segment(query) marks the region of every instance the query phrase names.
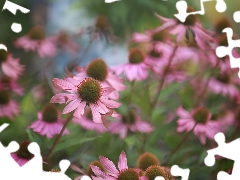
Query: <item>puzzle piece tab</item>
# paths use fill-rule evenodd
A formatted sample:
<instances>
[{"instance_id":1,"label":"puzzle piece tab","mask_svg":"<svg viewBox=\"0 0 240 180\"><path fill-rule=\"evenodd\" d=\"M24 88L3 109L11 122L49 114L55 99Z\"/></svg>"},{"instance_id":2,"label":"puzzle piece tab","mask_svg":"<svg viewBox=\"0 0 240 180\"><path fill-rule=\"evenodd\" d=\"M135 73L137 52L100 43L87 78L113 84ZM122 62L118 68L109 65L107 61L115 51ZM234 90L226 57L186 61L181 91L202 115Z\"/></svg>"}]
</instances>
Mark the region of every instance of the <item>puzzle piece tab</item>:
<instances>
[{"instance_id":1,"label":"puzzle piece tab","mask_svg":"<svg viewBox=\"0 0 240 180\"><path fill-rule=\"evenodd\" d=\"M240 175L240 170L239 172L240 166L240 158L239 154L240 148L240 138L228 143L225 143L225 137L223 133L217 133L214 138L218 145L218 147L207 151L208 154L204 161L204 163L208 166L213 166L215 163L215 155L218 155L234 161L234 163L231 175L225 172L221 171L218 173L217 178L219 180L235 180L239 179Z\"/></svg>"},{"instance_id":2,"label":"puzzle piece tab","mask_svg":"<svg viewBox=\"0 0 240 180\"><path fill-rule=\"evenodd\" d=\"M176 9L178 10L178 14L173 15L181 21L181 22L185 22L186 19L189 15L198 14L202 15L205 14L205 9L203 3L205 2L212 1L216 1L216 5L215 7L217 11L221 13L226 11L227 7L225 1L223 0L201 0L200 2L201 6L201 10L199 11L191 12L187 12L187 8L188 6L186 1L182 0L181 0L176 3Z\"/></svg>"},{"instance_id":3,"label":"puzzle piece tab","mask_svg":"<svg viewBox=\"0 0 240 180\"><path fill-rule=\"evenodd\" d=\"M190 170L188 169L183 169L178 166L179 165L175 165L171 167L171 173L172 175L178 177L176 176L180 176L183 178L180 180L188 180L190 172Z\"/></svg>"},{"instance_id":4,"label":"puzzle piece tab","mask_svg":"<svg viewBox=\"0 0 240 180\"><path fill-rule=\"evenodd\" d=\"M224 56L228 55L230 60L230 64L231 68L240 68L240 58L236 58L234 57L232 52L234 48L240 47L240 40L238 39L239 40L234 40L232 39L233 35L233 30L230 28L225 28L224 30L223 28L223 33L224 31L227 35L228 41L228 45L229 45L228 47L222 46L217 47L216 50L216 55L220 58L224 57ZM238 75L240 79L240 70L238 74Z\"/></svg>"}]
</instances>

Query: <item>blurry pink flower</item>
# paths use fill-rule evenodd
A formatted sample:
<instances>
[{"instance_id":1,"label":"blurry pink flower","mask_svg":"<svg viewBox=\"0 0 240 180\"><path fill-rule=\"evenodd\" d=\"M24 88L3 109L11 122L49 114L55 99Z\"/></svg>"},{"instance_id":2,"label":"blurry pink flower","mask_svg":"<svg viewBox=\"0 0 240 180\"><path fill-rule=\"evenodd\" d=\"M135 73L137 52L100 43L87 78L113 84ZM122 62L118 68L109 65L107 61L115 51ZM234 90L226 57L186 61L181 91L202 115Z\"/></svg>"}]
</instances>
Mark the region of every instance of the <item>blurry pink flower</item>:
<instances>
[{"instance_id":1,"label":"blurry pink flower","mask_svg":"<svg viewBox=\"0 0 240 180\"><path fill-rule=\"evenodd\" d=\"M90 77L96 79L101 82L101 86L104 88L106 87L110 87L114 88L114 91L108 95L111 99L117 100L119 97L119 91L122 91L126 89L126 87L123 83L123 79L114 74L113 74L112 70L108 69L108 67L104 60L99 58L95 58L97 59L92 60L88 66L86 67L82 67L82 68L78 66L76 69L77 74L73 78L78 80L81 81L88 77Z\"/></svg>"},{"instance_id":2,"label":"blurry pink flower","mask_svg":"<svg viewBox=\"0 0 240 180\"><path fill-rule=\"evenodd\" d=\"M40 57L43 58L48 57L52 57L56 55L56 39L55 37L45 38L44 30L40 27L35 27L30 30L29 34L19 38L15 41L15 46L19 48L23 48L26 51L37 51Z\"/></svg>"},{"instance_id":3,"label":"blurry pink flower","mask_svg":"<svg viewBox=\"0 0 240 180\"><path fill-rule=\"evenodd\" d=\"M13 100L12 101L9 93L9 91L3 90L1 90L0 93L0 117L2 117L6 116L10 119L13 120L13 116L19 114L19 106L17 102Z\"/></svg>"},{"instance_id":4,"label":"blurry pink flower","mask_svg":"<svg viewBox=\"0 0 240 180\"><path fill-rule=\"evenodd\" d=\"M107 158L103 156L100 156L99 158L101 163L105 170L105 172L102 171L99 167L92 165L90 165L92 170L97 177L93 176L92 177L93 180L101 180L105 179L109 180L128 179L126 178L130 176L133 179L145 180L145 178L139 175L140 171L134 168L128 168L126 155L124 151L123 150L119 157L118 166L119 171L117 169L112 161L111 161Z\"/></svg>"},{"instance_id":5,"label":"blurry pink flower","mask_svg":"<svg viewBox=\"0 0 240 180\"><path fill-rule=\"evenodd\" d=\"M108 96L114 89L110 87L102 88L100 82L92 78L87 78L81 81L68 77L63 80L56 78L53 79L52 82L55 88L60 90L64 90L70 93L59 93L52 97L50 103L60 103L58 104L66 103L70 103L63 109L63 114L66 114L74 110L73 116L78 117L76 118L81 118L84 113L85 105L90 106L92 113L94 123L103 123L102 119L102 115L108 114L114 108L118 108L122 104L109 99Z\"/></svg>"},{"instance_id":6,"label":"blurry pink flower","mask_svg":"<svg viewBox=\"0 0 240 180\"><path fill-rule=\"evenodd\" d=\"M193 133L199 138L201 143L204 144L206 143L206 137L208 137L210 139L214 139L215 134L219 132L220 130L220 125L218 121L214 121L210 120L211 116L212 116L208 109L203 107L196 108L190 112L189 112L185 110L181 107L179 107L176 112L179 117L179 118L177 121L178 126L177 131L177 132L190 131L194 128Z\"/></svg>"},{"instance_id":7,"label":"blurry pink flower","mask_svg":"<svg viewBox=\"0 0 240 180\"><path fill-rule=\"evenodd\" d=\"M157 14L156 15L162 22L163 20L163 25L158 28L155 29L156 32L166 30L168 30L170 34L177 35L177 42L181 42L185 35L189 40L189 33L192 33L192 35L198 46L203 49L207 49L208 43L208 42L213 41L213 38L212 38L210 33L204 29L200 23L199 23L196 15L191 15L187 17L185 22L183 23L176 18L173 19L165 18ZM188 7L187 12L194 12L194 9L190 7Z\"/></svg>"},{"instance_id":8,"label":"blurry pink flower","mask_svg":"<svg viewBox=\"0 0 240 180\"><path fill-rule=\"evenodd\" d=\"M236 86L234 85L233 80L233 79L228 72L220 72L220 74L216 77L211 78L208 85L209 90L217 94L222 94L224 96L228 96L228 95L232 98L234 98L239 92Z\"/></svg>"},{"instance_id":9,"label":"blurry pink flower","mask_svg":"<svg viewBox=\"0 0 240 180\"><path fill-rule=\"evenodd\" d=\"M60 118L60 114L54 105L50 104L48 104L43 110L43 111L38 113L38 119L29 126L33 131L43 136L45 135L49 138L52 138L54 135L59 134L63 127L64 122L65 121ZM66 128L63 133L63 135L68 134L69 134L69 132Z\"/></svg>"},{"instance_id":10,"label":"blurry pink flower","mask_svg":"<svg viewBox=\"0 0 240 180\"><path fill-rule=\"evenodd\" d=\"M0 80L0 88L1 90L12 91L19 95L23 95L23 91L24 91L23 87L18 84L15 79L12 79L6 76L3 76Z\"/></svg>"},{"instance_id":11,"label":"blurry pink flower","mask_svg":"<svg viewBox=\"0 0 240 180\"><path fill-rule=\"evenodd\" d=\"M19 64L19 59L17 59L13 58L11 54L7 53L9 52L3 49L0 49L0 61L2 70L5 75L11 78L16 80L16 78L17 80L20 74L21 76L23 69L24 71L24 66Z\"/></svg>"},{"instance_id":12,"label":"blurry pink flower","mask_svg":"<svg viewBox=\"0 0 240 180\"><path fill-rule=\"evenodd\" d=\"M19 150L13 153L11 153L12 158L20 165L18 166L22 166L21 167L34 157L34 155L33 154L29 152L28 147L28 145L31 143L27 140L20 143L20 145Z\"/></svg>"},{"instance_id":13,"label":"blurry pink flower","mask_svg":"<svg viewBox=\"0 0 240 180\"><path fill-rule=\"evenodd\" d=\"M57 41L58 45L59 45L65 49L72 54L75 54L79 52L80 47L76 42L72 41L66 33L62 32L60 32L57 37L57 39L56 37Z\"/></svg>"},{"instance_id":14,"label":"blurry pink flower","mask_svg":"<svg viewBox=\"0 0 240 180\"><path fill-rule=\"evenodd\" d=\"M149 30L144 33L136 33L138 32L133 33L132 37L132 41L136 43L152 42L155 43L162 42L166 42L166 41L168 37L164 31L162 31L156 32L152 30Z\"/></svg>"},{"instance_id":15,"label":"blurry pink flower","mask_svg":"<svg viewBox=\"0 0 240 180\"><path fill-rule=\"evenodd\" d=\"M129 110L129 114L126 116L117 117L117 120L119 120L115 122L111 122L109 125L109 131L115 134L119 134L121 136L119 137L123 139L127 136L128 130L129 130L133 132L138 132L136 131L143 133L149 133L153 131L154 129L154 127L153 127L146 121L141 120L139 116L137 116L134 112L130 111Z\"/></svg>"},{"instance_id":16,"label":"blurry pink flower","mask_svg":"<svg viewBox=\"0 0 240 180\"><path fill-rule=\"evenodd\" d=\"M81 118L78 118L74 117L72 121L77 124L78 124L83 128L88 130L92 130L98 132L98 133L102 133L106 132L107 129L101 124L94 123L92 119L92 114L90 109L88 107L87 110Z\"/></svg>"},{"instance_id":17,"label":"blurry pink flower","mask_svg":"<svg viewBox=\"0 0 240 180\"><path fill-rule=\"evenodd\" d=\"M137 80L135 81L140 81L146 79L148 76L148 66L146 63L145 59L145 55L141 49L137 48L132 48L129 53L129 63L124 64L115 66L116 67L112 67L113 71L118 75L120 75L124 72L126 76L126 78L130 81Z\"/></svg>"}]
</instances>

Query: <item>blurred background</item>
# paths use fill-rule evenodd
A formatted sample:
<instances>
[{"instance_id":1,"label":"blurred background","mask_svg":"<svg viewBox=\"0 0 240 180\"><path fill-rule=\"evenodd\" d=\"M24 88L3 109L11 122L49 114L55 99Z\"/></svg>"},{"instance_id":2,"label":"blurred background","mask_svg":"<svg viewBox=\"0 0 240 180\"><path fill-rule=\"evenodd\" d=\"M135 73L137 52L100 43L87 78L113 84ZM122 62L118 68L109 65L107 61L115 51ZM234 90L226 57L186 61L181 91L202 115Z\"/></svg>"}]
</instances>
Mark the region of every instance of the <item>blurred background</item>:
<instances>
[{"instance_id":1,"label":"blurred background","mask_svg":"<svg viewBox=\"0 0 240 180\"><path fill-rule=\"evenodd\" d=\"M26 133L26 128L32 121L36 119L36 112L41 110L42 106L34 103L31 95L32 87L46 79L47 87L52 89L51 82L51 78L56 77L63 78L65 67L72 68L73 62L82 65L86 65L93 59L97 57L101 57L111 66L125 62L127 62L128 48L132 46L131 41L132 32L143 32L149 29L155 28L161 25L158 19L154 14L155 12L165 17L172 18L174 13L177 11L175 7L177 0L169 0L165 1L159 0L123 0L112 3L105 3L104 0L18 0L13 2L30 10L29 14L23 14L19 10L15 16L6 10L2 11L0 17L0 32L0 43L6 44L9 50L15 57L20 58L20 62L26 66L24 73L18 82L24 87L25 96L15 98L21 103L21 116L16 118L9 128L4 131L0 136L0 140L6 145L13 140L20 142L28 138L33 135ZM38 25L44 26L47 36L52 36L61 32L68 34L70 38L77 42L80 46L80 50L74 55L70 55L63 50L59 50L56 57L52 58L41 58L30 52L26 52L21 49L16 49L13 44L16 39L27 34L32 27ZM58 166L58 162L63 158L67 158L76 164L85 166L91 161L97 159L99 155L103 155L116 162L121 151L125 148L126 144L131 145L133 139L127 139L123 142L116 144L110 134L105 134L97 141L92 141L82 146L75 146L59 153L52 157L53 159L49 166ZM234 32L239 32L240 28L240 24L234 23L232 15L235 11L240 10L240 0L226 0L227 7L227 11L223 13L218 13L215 9L216 1L204 2L206 13L204 16L198 16L205 28L211 29L214 23L223 16L227 16L232 22ZM102 39L96 41L91 39L92 34L98 17L105 17L107 29L102 35ZM95 135L91 132L74 128L74 125L70 125L71 132L75 133L79 132L82 136L78 137L90 138ZM21 23L23 30L19 33L14 33L10 27L13 22ZM158 146L162 148L163 152L159 152L160 149L148 148L161 158L164 156L164 148L160 140ZM200 10L200 0L186 0L189 5L193 6L196 10ZM134 165L137 155L129 151L129 164ZM49 101L53 94L45 94L45 99ZM52 142L49 140L45 140L44 143L49 148ZM0 123L11 122L3 118ZM98 151L90 154L85 152L89 151L93 152L97 147ZM0 1L0 7L3 7L5 0ZM67 173L73 176L77 175L71 171ZM201 174L201 172L195 172L193 166L193 174ZM68 139L70 137L63 137L63 141ZM39 139L39 143L43 143L42 139ZM208 171L203 168L202 171ZM80 163L78 159L82 159Z\"/></svg>"}]
</instances>

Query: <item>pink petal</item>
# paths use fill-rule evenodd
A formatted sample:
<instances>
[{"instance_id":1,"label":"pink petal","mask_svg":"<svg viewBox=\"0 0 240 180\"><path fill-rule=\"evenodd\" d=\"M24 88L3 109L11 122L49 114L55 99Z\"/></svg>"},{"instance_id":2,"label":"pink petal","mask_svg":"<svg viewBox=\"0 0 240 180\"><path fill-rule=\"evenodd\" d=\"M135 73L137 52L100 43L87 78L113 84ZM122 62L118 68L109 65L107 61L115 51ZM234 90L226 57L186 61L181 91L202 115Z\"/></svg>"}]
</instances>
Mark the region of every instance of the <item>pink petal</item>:
<instances>
[{"instance_id":1,"label":"pink petal","mask_svg":"<svg viewBox=\"0 0 240 180\"><path fill-rule=\"evenodd\" d=\"M77 99L76 99L69 103L64 109L62 113L62 114L66 114L74 110L79 106L81 102L79 98Z\"/></svg>"},{"instance_id":2,"label":"pink petal","mask_svg":"<svg viewBox=\"0 0 240 180\"><path fill-rule=\"evenodd\" d=\"M127 160L126 155L124 151L122 151L119 157L118 166L119 170L121 171L125 169L128 169Z\"/></svg>"},{"instance_id":3,"label":"pink petal","mask_svg":"<svg viewBox=\"0 0 240 180\"><path fill-rule=\"evenodd\" d=\"M119 172L116 168L113 162L111 161L107 158L103 156L100 156L100 161L103 166L108 173L109 174L115 177L118 177L116 176L120 173Z\"/></svg>"},{"instance_id":4,"label":"pink petal","mask_svg":"<svg viewBox=\"0 0 240 180\"><path fill-rule=\"evenodd\" d=\"M86 105L86 101L82 101L79 106L75 111L74 114L75 117L80 118L82 117L80 116L84 114L84 109Z\"/></svg>"}]
</instances>

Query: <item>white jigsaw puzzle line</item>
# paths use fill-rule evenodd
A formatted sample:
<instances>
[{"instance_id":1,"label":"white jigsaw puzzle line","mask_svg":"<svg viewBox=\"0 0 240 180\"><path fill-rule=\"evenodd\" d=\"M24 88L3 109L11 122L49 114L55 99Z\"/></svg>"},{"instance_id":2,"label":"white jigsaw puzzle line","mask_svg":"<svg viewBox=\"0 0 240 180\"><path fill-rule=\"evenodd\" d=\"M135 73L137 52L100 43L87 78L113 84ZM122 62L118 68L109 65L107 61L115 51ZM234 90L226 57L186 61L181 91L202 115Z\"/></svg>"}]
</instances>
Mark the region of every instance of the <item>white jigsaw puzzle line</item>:
<instances>
[{"instance_id":1,"label":"white jigsaw puzzle line","mask_svg":"<svg viewBox=\"0 0 240 180\"><path fill-rule=\"evenodd\" d=\"M221 13L226 11L227 7L226 6L226 2L225 4L224 0L201 0L200 3L201 7L200 11L191 12L187 12L187 8L188 6L186 1L182 0L181 0L176 3L176 7L179 13L174 15L177 18L182 22L185 22L186 18L190 15L198 14L203 15L205 14L204 2L212 1L216 1L217 3L216 2L216 7L215 7L218 12L222 12Z\"/></svg>"},{"instance_id":2,"label":"white jigsaw puzzle line","mask_svg":"<svg viewBox=\"0 0 240 180\"><path fill-rule=\"evenodd\" d=\"M30 10L21 6L11 2L7 0L6 1L4 5L2 10L8 9L6 10L8 10L15 15L16 15L17 10L20 10L21 12L26 14L26 13L30 12Z\"/></svg>"}]
</instances>

